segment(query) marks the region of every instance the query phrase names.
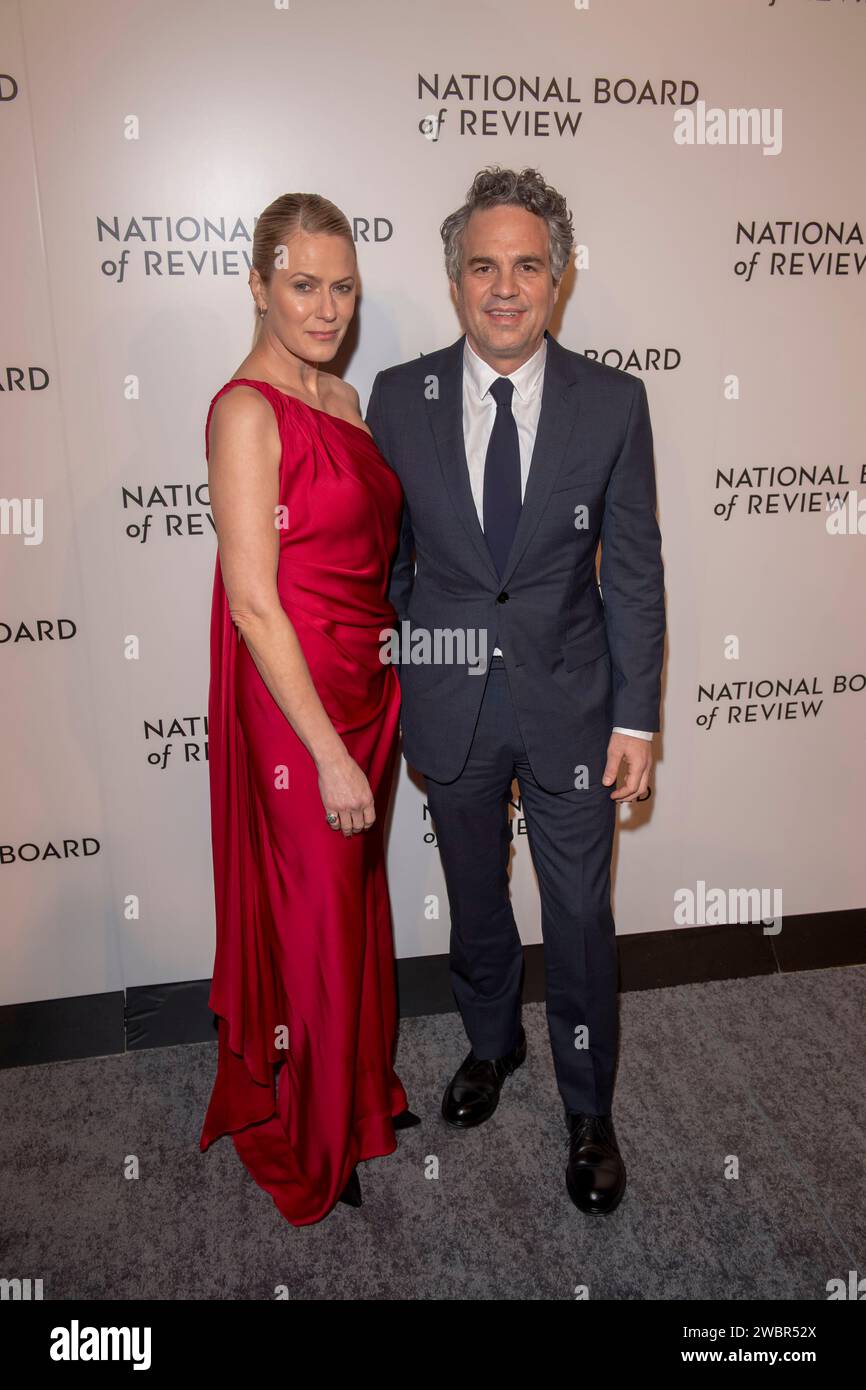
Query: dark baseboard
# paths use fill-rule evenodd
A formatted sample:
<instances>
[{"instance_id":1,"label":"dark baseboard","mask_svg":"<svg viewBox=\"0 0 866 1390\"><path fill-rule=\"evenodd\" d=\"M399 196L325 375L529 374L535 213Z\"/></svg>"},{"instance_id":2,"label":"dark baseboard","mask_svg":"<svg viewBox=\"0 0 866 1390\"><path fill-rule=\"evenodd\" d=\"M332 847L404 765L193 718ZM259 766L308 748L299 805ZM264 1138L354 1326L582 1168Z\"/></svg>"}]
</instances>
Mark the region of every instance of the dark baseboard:
<instances>
[{"instance_id":1,"label":"dark baseboard","mask_svg":"<svg viewBox=\"0 0 866 1390\"><path fill-rule=\"evenodd\" d=\"M776 973L866 964L866 908L785 918L779 936L767 935L760 924L707 926L619 936L620 990L627 992ZM10 1005L0 1008L0 1069L121 1053L129 1050L216 1041L216 1023L208 1007L209 979L136 987L112 993ZM397 960L397 984L401 1018L455 1011L446 954ZM543 945L525 946L524 1000L541 1003L545 994Z\"/></svg>"}]
</instances>

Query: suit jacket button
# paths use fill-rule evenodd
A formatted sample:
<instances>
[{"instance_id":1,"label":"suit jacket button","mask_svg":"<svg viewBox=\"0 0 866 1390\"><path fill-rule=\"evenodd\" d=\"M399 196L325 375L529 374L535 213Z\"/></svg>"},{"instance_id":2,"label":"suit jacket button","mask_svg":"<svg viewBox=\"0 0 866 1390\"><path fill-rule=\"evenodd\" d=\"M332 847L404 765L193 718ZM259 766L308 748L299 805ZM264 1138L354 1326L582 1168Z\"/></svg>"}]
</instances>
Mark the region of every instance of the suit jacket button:
<instances>
[{"instance_id":1,"label":"suit jacket button","mask_svg":"<svg viewBox=\"0 0 866 1390\"><path fill-rule=\"evenodd\" d=\"M497 598L497 602L501 604L507 602L509 597L507 591L503 591L498 594Z\"/></svg>"}]
</instances>

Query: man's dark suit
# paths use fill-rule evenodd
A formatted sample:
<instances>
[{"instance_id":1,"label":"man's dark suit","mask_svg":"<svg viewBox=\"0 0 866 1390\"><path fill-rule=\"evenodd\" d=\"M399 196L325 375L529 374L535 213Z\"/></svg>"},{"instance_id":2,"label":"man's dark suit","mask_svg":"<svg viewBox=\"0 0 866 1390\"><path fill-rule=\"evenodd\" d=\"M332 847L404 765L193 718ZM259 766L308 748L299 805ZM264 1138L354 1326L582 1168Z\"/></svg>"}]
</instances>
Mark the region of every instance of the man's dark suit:
<instances>
[{"instance_id":1,"label":"man's dark suit","mask_svg":"<svg viewBox=\"0 0 866 1390\"><path fill-rule=\"evenodd\" d=\"M408 762L424 775L450 895L452 982L474 1050L481 1057L502 1056L514 1046L519 1023L520 945L507 893L507 805L512 774L518 779L541 897L550 1035L559 1085L567 1110L610 1111L616 1046L616 950L608 887L615 807L601 781L612 727L657 730L665 622L663 577L647 395L641 379L567 350L548 334L541 410L523 504L506 568L498 576L473 501L463 440L462 385L464 340L377 374L366 415L376 443L401 480L405 496L401 539L389 592L400 619L414 629L484 630L488 660L498 644L505 664L479 676L462 664L401 664L403 748ZM599 540L602 547L599 591L595 566ZM582 1047L581 1026L589 1028L589 1046Z\"/></svg>"}]
</instances>

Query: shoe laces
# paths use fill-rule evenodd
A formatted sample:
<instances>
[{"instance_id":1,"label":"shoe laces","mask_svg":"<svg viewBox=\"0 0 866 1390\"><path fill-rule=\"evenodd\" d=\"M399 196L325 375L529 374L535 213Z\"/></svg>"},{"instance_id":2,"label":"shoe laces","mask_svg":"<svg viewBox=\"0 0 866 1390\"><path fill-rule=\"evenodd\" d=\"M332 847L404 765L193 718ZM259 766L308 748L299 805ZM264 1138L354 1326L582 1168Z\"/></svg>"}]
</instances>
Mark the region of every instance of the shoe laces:
<instances>
[{"instance_id":1,"label":"shoe laces","mask_svg":"<svg viewBox=\"0 0 866 1390\"><path fill-rule=\"evenodd\" d=\"M464 1075L467 1080L475 1079L485 1073L485 1069L492 1068L495 1074L501 1078L505 1070L501 1059L486 1059L476 1058L473 1052L472 1059L465 1065Z\"/></svg>"},{"instance_id":2,"label":"shoe laces","mask_svg":"<svg viewBox=\"0 0 866 1390\"><path fill-rule=\"evenodd\" d=\"M607 1144L613 1144L613 1138L611 1120L611 1116L599 1116L583 1113L578 1120L573 1122L573 1127L567 1136L566 1147L570 1150L573 1145L580 1147L586 1137L587 1131L592 1127L595 1131L595 1136L600 1143Z\"/></svg>"}]
</instances>

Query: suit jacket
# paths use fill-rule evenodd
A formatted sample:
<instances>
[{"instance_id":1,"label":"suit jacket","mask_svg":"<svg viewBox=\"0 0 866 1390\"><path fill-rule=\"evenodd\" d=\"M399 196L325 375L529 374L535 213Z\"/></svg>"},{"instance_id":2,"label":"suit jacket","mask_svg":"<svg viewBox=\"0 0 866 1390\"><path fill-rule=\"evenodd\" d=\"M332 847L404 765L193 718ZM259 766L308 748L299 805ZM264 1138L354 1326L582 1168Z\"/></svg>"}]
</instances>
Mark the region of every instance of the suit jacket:
<instances>
[{"instance_id":1,"label":"suit jacket","mask_svg":"<svg viewBox=\"0 0 866 1390\"><path fill-rule=\"evenodd\" d=\"M464 335L446 348L380 372L374 381L366 418L379 449L401 480L405 496L399 547L392 567L389 596L412 643L400 651L403 746L406 759L421 772L446 783L461 773L471 743L486 677L471 670L471 658L425 663L410 659L427 633L476 631L476 640L485 641L488 664L496 645L502 647L512 698L532 771L540 784L552 792L574 787L577 766L597 765L614 725L657 730L665 625L661 539L655 515L656 500L651 425L643 380L568 350L548 334L540 416L521 513L505 570L499 578L473 503L463 438L462 387ZM596 574L596 553L601 541L600 589Z\"/></svg>"}]
</instances>

